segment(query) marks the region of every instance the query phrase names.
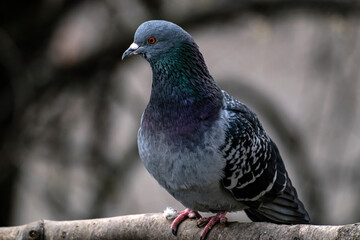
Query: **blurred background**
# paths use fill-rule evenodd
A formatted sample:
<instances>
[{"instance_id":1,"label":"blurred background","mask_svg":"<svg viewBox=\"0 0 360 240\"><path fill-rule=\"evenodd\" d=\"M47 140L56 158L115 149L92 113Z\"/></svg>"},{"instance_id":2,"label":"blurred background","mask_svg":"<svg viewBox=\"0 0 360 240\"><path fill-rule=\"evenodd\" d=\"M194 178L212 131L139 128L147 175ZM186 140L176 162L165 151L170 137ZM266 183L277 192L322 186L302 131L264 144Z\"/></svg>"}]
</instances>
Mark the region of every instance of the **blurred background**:
<instances>
[{"instance_id":1,"label":"blurred background","mask_svg":"<svg viewBox=\"0 0 360 240\"><path fill-rule=\"evenodd\" d=\"M132 43L133 35L139 24L150 19L166 19L176 23L188 31L198 43L211 73L220 86L249 106L257 113L268 133L278 145L292 180L315 223L322 224L346 224L360 221L360 1L293 1L289 0L259 1L203 0L199 1L129 0L51 0L17 1L2 0L0 7L0 226L23 224L40 219L64 220L105 217L150 212L160 212L167 206L172 206L180 211L183 207L162 189L145 170L138 156L136 138L141 115L149 98L151 83L151 70L147 62L139 57L132 57L121 63L121 54ZM230 215L231 220L249 221L243 212Z\"/></svg>"}]
</instances>

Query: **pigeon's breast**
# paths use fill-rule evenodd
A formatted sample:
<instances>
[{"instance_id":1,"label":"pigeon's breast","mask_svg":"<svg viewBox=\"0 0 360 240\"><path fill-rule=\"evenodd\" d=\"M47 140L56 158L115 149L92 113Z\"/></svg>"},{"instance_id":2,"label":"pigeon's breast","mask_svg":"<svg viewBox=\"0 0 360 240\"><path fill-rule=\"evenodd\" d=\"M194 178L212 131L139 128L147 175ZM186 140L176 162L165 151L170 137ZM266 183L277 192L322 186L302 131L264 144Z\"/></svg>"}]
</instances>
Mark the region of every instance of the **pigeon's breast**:
<instances>
[{"instance_id":1,"label":"pigeon's breast","mask_svg":"<svg viewBox=\"0 0 360 240\"><path fill-rule=\"evenodd\" d=\"M158 182L163 187L179 201L187 207L203 211L215 210L219 208L219 199L212 204L207 201L217 196L226 199L223 194L228 195L231 200L231 204L235 204L233 199L228 192L224 192L220 182L223 176L223 170L225 167L225 162L218 147L224 142L225 135L224 128L224 118L220 118L213 122L206 130L201 133L197 132L192 133L197 137L192 137L187 134L186 135L170 136L161 131L155 132L151 132L142 126L139 130L138 137L138 144L140 156L146 168L149 172Z\"/></svg>"},{"instance_id":2,"label":"pigeon's breast","mask_svg":"<svg viewBox=\"0 0 360 240\"><path fill-rule=\"evenodd\" d=\"M168 134L162 131L151 132L141 126L138 135L138 144L140 156L146 168L162 186L168 189L190 188L195 184L207 182L209 178L221 179L222 175L222 170L225 166L225 162L222 157L219 147L224 137L224 131L219 125L221 121L216 121L205 131L200 133L195 130L191 135L188 131L186 134Z\"/></svg>"}]
</instances>

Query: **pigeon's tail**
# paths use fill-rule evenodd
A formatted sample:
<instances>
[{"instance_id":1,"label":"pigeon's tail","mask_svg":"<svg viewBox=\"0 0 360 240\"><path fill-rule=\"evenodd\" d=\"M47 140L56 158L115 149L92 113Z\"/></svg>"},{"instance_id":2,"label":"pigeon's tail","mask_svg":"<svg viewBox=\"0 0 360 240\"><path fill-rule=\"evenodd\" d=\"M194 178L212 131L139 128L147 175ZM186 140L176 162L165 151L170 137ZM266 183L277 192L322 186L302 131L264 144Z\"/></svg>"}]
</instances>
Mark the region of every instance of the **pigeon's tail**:
<instances>
[{"instance_id":1,"label":"pigeon's tail","mask_svg":"<svg viewBox=\"0 0 360 240\"><path fill-rule=\"evenodd\" d=\"M250 219L255 222L270 222L284 224L305 224L310 223L310 218L302 202L298 198L296 190L292 185L290 179L288 179L286 188L282 193L272 200L268 202L263 202L256 208L251 207L244 210Z\"/></svg>"}]
</instances>

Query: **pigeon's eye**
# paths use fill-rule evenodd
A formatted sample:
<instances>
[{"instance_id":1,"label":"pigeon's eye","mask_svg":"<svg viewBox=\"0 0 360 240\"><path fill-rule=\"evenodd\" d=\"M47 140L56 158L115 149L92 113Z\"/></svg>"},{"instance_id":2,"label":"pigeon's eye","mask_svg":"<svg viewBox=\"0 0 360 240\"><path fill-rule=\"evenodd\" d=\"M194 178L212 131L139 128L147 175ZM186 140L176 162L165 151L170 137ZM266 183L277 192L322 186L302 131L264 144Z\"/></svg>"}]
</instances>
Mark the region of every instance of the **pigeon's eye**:
<instances>
[{"instance_id":1,"label":"pigeon's eye","mask_svg":"<svg viewBox=\"0 0 360 240\"><path fill-rule=\"evenodd\" d=\"M150 44L154 44L156 42L156 38L153 37L149 37L147 40L148 43Z\"/></svg>"}]
</instances>

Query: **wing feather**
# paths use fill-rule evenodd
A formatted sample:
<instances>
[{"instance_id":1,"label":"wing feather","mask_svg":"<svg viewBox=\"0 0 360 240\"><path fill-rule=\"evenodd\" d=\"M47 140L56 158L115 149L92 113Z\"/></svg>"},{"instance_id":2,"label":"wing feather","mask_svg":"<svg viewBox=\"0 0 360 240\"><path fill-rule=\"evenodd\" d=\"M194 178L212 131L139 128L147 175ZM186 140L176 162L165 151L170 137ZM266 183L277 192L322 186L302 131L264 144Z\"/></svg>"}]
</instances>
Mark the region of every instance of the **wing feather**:
<instances>
[{"instance_id":1,"label":"wing feather","mask_svg":"<svg viewBox=\"0 0 360 240\"><path fill-rule=\"evenodd\" d=\"M226 161L226 166L224 170L225 175L222 181L224 187L230 191L238 201L255 201L271 190L276 180L282 180L281 185L286 186L286 178L283 176L278 176L277 168L278 166L277 157L272 146L273 142L265 132L255 114L242 103L224 92L224 96L226 104L225 109L228 113L228 128L226 132L226 143L220 148Z\"/></svg>"},{"instance_id":2,"label":"wing feather","mask_svg":"<svg viewBox=\"0 0 360 240\"><path fill-rule=\"evenodd\" d=\"M309 223L310 219L301 201L298 199L296 191L288 177L285 167L279 152L277 146L265 132L256 115L242 103L223 91L224 99L224 108L227 118L227 125L225 142L220 148L226 163L224 170L224 176L222 180L223 187L232 193L235 199L249 206L245 211L249 218L255 221L267 221L279 223Z\"/></svg>"}]
</instances>

